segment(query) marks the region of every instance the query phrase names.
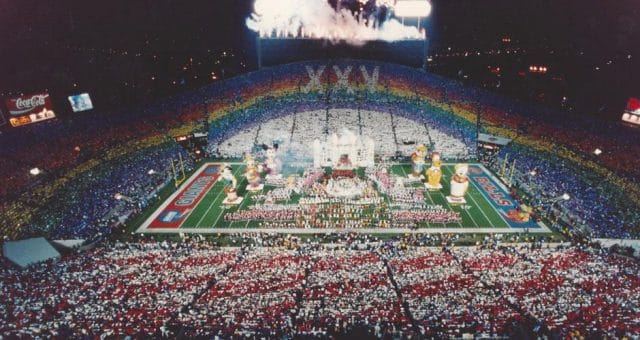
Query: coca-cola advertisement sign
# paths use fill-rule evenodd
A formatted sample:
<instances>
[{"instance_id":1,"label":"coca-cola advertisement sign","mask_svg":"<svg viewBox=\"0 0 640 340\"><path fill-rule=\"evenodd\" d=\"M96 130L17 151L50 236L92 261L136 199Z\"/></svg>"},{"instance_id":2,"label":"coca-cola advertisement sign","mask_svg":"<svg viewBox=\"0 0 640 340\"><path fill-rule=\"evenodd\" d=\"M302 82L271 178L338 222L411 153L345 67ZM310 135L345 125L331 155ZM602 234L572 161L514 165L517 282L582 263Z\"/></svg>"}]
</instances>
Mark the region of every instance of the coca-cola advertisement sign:
<instances>
[{"instance_id":1,"label":"coca-cola advertisement sign","mask_svg":"<svg viewBox=\"0 0 640 340\"><path fill-rule=\"evenodd\" d=\"M36 94L24 96L8 99L6 102L10 115L15 116L19 116L41 111L45 108L52 110L51 100L49 94Z\"/></svg>"},{"instance_id":2,"label":"coca-cola advertisement sign","mask_svg":"<svg viewBox=\"0 0 640 340\"><path fill-rule=\"evenodd\" d=\"M9 112L10 119L9 120L12 126L19 126L50 119L55 118L55 115L49 94L45 93L40 93L36 94L28 95L15 98L6 99L6 105Z\"/></svg>"}]
</instances>

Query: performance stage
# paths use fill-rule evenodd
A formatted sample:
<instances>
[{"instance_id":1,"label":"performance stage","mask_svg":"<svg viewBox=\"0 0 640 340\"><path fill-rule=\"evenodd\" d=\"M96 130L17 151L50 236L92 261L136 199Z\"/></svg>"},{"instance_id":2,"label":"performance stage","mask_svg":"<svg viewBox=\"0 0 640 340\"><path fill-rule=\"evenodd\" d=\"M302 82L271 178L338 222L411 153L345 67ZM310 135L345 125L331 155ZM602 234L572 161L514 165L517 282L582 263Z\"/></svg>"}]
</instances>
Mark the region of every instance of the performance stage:
<instances>
[{"instance_id":1,"label":"performance stage","mask_svg":"<svg viewBox=\"0 0 640 340\"><path fill-rule=\"evenodd\" d=\"M404 233L550 233L549 229L533 219L521 222L513 218L519 206L495 176L480 164L469 164L469 185L465 204L450 204L446 198L450 191L449 182L454 173L454 164L442 163L442 189L432 191L426 189L422 181L408 179L413 165L405 163L386 164L368 168L354 168L354 177L342 176L332 177L333 168L283 168L283 180L266 182L262 190L257 192L246 191L248 183L245 178L239 179L237 193L243 200L236 205L222 204L226 198L224 190L225 184L221 179L223 163L211 162L203 165L166 200L158 206L149 208L154 210L147 220L137 229L137 233L200 233L204 234L265 232L270 233L298 233L302 234L344 232L381 234ZM233 175L239 178L247 170L244 163L230 163ZM347 193L354 190L352 195Z\"/></svg>"}]
</instances>

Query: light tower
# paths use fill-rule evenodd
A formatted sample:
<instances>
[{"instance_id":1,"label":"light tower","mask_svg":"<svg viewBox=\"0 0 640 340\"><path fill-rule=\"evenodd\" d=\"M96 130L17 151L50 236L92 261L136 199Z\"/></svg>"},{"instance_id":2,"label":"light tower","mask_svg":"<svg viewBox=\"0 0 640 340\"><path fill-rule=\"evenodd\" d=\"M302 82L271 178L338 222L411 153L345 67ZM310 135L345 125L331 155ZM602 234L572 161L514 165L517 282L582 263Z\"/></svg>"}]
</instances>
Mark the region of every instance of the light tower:
<instances>
[{"instance_id":1,"label":"light tower","mask_svg":"<svg viewBox=\"0 0 640 340\"><path fill-rule=\"evenodd\" d=\"M426 0L399 0L396 4L394 8L395 15L401 18L403 25L405 18L417 18L417 28L419 32L420 30L421 19L429 16L431 12L432 8L430 1ZM422 67L425 71L427 68L426 58L428 54L428 50L427 33L425 28L424 37L424 58Z\"/></svg>"},{"instance_id":2,"label":"light tower","mask_svg":"<svg viewBox=\"0 0 640 340\"><path fill-rule=\"evenodd\" d=\"M402 18L402 22L404 23L404 18L418 18L418 30L420 30L421 19L429 16L431 12L432 7L430 2L426 0L399 0L394 7L394 11L396 16Z\"/></svg>"}]
</instances>

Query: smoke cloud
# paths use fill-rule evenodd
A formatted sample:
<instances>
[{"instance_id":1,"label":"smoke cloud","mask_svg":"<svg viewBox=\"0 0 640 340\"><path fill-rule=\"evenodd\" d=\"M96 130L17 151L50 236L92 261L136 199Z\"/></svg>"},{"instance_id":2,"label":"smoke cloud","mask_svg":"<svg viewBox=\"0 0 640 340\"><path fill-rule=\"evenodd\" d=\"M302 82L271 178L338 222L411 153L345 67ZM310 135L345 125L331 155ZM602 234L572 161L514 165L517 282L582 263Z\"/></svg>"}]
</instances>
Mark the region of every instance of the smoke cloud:
<instances>
[{"instance_id":1,"label":"smoke cloud","mask_svg":"<svg viewBox=\"0 0 640 340\"><path fill-rule=\"evenodd\" d=\"M324 39L334 42L344 42L356 45L360 45L372 40L394 41L406 39L421 39L425 37L418 31L417 27L404 25L395 19L382 20L373 13L366 14L353 12L339 6L335 9L325 0L256 0L254 6L254 12L246 21L247 26L262 37L283 37L301 38Z\"/></svg>"}]
</instances>

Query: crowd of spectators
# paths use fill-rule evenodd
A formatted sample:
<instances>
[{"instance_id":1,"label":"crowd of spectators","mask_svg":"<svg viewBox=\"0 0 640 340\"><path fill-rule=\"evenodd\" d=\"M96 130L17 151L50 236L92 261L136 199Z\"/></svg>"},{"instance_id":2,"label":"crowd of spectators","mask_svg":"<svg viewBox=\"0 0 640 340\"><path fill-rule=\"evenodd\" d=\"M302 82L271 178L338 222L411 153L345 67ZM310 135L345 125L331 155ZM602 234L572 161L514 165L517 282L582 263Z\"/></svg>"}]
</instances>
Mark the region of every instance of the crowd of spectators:
<instances>
[{"instance_id":1,"label":"crowd of spectators","mask_svg":"<svg viewBox=\"0 0 640 340\"><path fill-rule=\"evenodd\" d=\"M489 163L494 171L499 172L506 156L509 163L515 161L518 171L514 178L515 185L524 188L528 193L529 200L534 206L543 207L548 207L554 199L568 192L571 198L567 201L561 201L560 205L571 213L574 225L588 226L590 235L597 237L614 238L640 238L640 213L635 203L629 200L627 187L617 187L604 178L578 166L574 166L569 162L557 156L540 152L535 152L528 148L512 145L501 149Z\"/></svg>"},{"instance_id":2,"label":"crowd of spectators","mask_svg":"<svg viewBox=\"0 0 640 340\"><path fill-rule=\"evenodd\" d=\"M46 188L46 184L18 200L15 205L10 206L3 212L7 219L7 234L13 238L18 235L46 235L52 238L90 238L98 234L110 234L113 226L121 224L123 217L139 212L155 199L159 190L172 179L170 159L176 161L182 157L186 172L193 168L192 158L175 143L165 143L158 146L137 150L112 160L105 160L98 166L93 166L82 172L73 175L66 175L61 178L59 188ZM20 222L29 214L29 208L34 210L31 220L27 223Z\"/></svg>"},{"instance_id":3,"label":"crowd of spectators","mask_svg":"<svg viewBox=\"0 0 640 340\"><path fill-rule=\"evenodd\" d=\"M386 337L395 334L411 334L412 332L409 319L397 295L384 263L377 253L369 251L349 250L328 248L310 251L311 260L298 314L296 331L304 335L346 333L356 332L360 329L367 330L377 338Z\"/></svg>"},{"instance_id":4,"label":"crowd of spectators","mask_svg":"<svg viewBox=\"0 0 640 340\"><path fill-rule=\"evenodd\" d=\"M475 141L475 121L478 117L485 131L514 138L512 146L501 152L502 157L508 152L523 171L535 170L542 175L532 179L541 189L541 199L566 192L575 198L566 203L566 208L592 229L594 236L630 238L638 237L638 200L640 192L637 162L636 130L586 117L566 116L550 110L516 102L439 77L401 66L371 62L359 62L367 72L366 78L360 67L354 68L349 79L353 91L338 85L332 66L325 69L317 87L310 80L307 65L318 72L323 62L306 62L257 71L158 102L152 105L111 113L90 113L3 131L0 141L5 147L2 152L0 196L2 200L2 235L8 239L44 233L58 237L82 237L99 232L108 232L108 226L124 213L122 201L110 199L118 193L135 201L129 208L141 208L167 176L168 160L181 153L186 161L191 158L173 141L173 137L205 128L208 119L210 156L236 157L262 143L270 144L276 139L290 140L289 154L282 155L287 162L296 163L306 140L328 134L330 128L346 125L381 138L395 137L393 143L378 143L383 151L401 156L417 142L425 142L434 150L442 152L446 160L472 160L476 158ZM32 167L39 167L43 173L35 178L27 174ZM336 66L343 70L353 62L337 61ZM325 119L324 124L304 124L313 119ZM252 134L261 123L271 128ZM596 147L604 151L597 158L592 155ZM378 70L376 83L372 79L376 66ZM153 169L157 176L144 176ZM281 119L276 124L267 122L275 118Z\"/></svg>"},{"instance_id":5,"label":"crowd of spectators","mask_svg":"<svg viewBox=\"0 0 640 340\"><path fill-rule=\"evenodd\" d=\"M349 335L381 338L485 336L609 337L616 338L640 335L640 266L636 260L578 245L544 244L540 246L487 243L472 247L415 247L403 242L378 241L365 238L338 237L331 243L319 243L313 239L303 240L290 236L244 235L240 244L270 245L219 248L206 241L116 243L78 254L65 255L57 261L34 265L21 271L2 261L0 269L0 291L4 299L1 305L0 337L126 337L282 337L299 336L321 338Z\"/></svg>"},{"instance_id":6,"label":"crowd of spectators","mask_svg":"<svg viewBox=\"0 0 640 340\"><path fill-rule=\"evenodd\" d=\"M111 225L120 217L134 209L142 209L159 186L168 180L171 159L177 161L181 155L187 171L193 164L192 157L168 135L169 131L181 131L203 114L186 109L179 116L172 112L172 106L166 103L159 103L153 108L112 113L112 115L89 113L66 120L61 119L4 131L0 135L0 142L5 146L0 167L4 174L0 191L1 205L0 213L6 223L1 226L3 237L12 239L32 235L43 235L67 238L87 237L99 232L108 233ZM29 174L31 168L38 168L41 173L36 176ZM116 194L120 194L123 200L115 200Z\"/></svg>"},{"instance_id":7,"label":"crowd of spectators","mask_svg":"<svg viewBox=\"0 0 640 340\"><path fill-rule=\"evenodd\" d=\"M433 150L440 150L444 159L457 160L467 160L475 156L475 145L472 141L472 132L463 136L458 128L451 128L448 121L433 120L426 122L422 117L428 117L427 110L410 115L406 113L420 109L416 107L399 108L403 103L388 103L371 107L367 104L352 102L328 105L323 102L292 102L271 100L258 110L237 112L241 117L233 117L233 124L242 128L234 128L226 121L214 122L209 134L220 134L220 124L228 129L223 135L210 139L209 152L224 158L240 158L246 152L254 150L256 145L279 143L279 153L290 162L305 161L312 160L312 145L315 140L325 141L331 133L341 133L345 128L375 140L375 152L379 157L386 158L410 155L418 144L426 144ZM263 122L258 119L267 111L271 120ZM278 113L282 116L270 116Z\"/></svg>"},{"instance_id":8,"label":"crowd of spectators","mask_svg":"<svg viewBox=\"0 0 640 340\"><path fill-rule=\"evenodd\" d=\"M168 323L183 307L189 303L235 260L239 252L236 248L215 249L206 243L187 243L179 244L166 242L154 243L122 244L97 249L78 255L66 255L58 261L36 265L26 270L16 269L3 262L0 289L4 300L0 305L3 316L0 320L0 335L4 337L51 337L66 338L112 336L116 337L135 336L141 337L159 336L166 331Z\"/></svg>"},{"instance_id":9,"label":"crowd of spectators","mask_svg":"<svg viewBox=\"0 0 640 340\"><path fill-rule=\"evenodd\" d=\"M390 263L395 273L395 277L414 317L431 336L458 336L466 332L494 336L502 334L509 324L534 320L534 328L541 333L562 334L569 336L591 335L617 338L635 334L640 330L636 321L639 313L637 296L639 288L637 263L632 259L602 254L598 251L581 249L577 247L543 248L532 249L528 247L504 247L497 249L464 247L444 250L420 248L395 253Z\"/></svg>"},{"instance_id":10,"label":"crowd of spectators","mask_svg":"<svg viewBox=\"0 0 640 340\"><path fill-rule=\"evenodd\" d=\"M178 315L176 322L183 326L184 334L190 337L218 335L223 338L264 336L269 337L279 337L293 333L293 317L296 311L298 298L304 283L307 258L293 250L284 250L276 248L258 248L241 256L239 261L222 277L203 293L185 312Z\"/></svg>"}]
</instances>

